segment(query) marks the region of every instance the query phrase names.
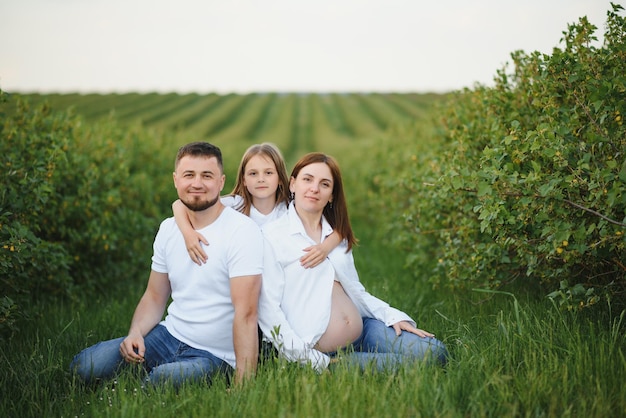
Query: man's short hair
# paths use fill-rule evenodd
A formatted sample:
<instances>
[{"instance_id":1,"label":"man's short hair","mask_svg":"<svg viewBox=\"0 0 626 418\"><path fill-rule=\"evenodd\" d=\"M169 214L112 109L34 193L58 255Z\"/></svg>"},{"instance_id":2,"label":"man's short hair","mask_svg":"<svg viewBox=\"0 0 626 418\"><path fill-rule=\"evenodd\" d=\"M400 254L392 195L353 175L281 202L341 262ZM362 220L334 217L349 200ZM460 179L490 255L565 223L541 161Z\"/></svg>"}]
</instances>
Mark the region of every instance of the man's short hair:
<instances>
[{"instance_id":1,"label":"man's short hair","mask_svg":"<svg viewBox=\"0 0 626 418\"><path fill-rule=\"evenodd\" d=\"M208 157L206 158L214 157L217 159L218 165L221 171L223 172L223 163L222 154L220 148L214 145L207 142L197 141L199 142L195 142L189 143L179 148L176 158L175 163L175 170L176 170L180 160L185 156L200 157Z\"/></svg>"}]
</instances>

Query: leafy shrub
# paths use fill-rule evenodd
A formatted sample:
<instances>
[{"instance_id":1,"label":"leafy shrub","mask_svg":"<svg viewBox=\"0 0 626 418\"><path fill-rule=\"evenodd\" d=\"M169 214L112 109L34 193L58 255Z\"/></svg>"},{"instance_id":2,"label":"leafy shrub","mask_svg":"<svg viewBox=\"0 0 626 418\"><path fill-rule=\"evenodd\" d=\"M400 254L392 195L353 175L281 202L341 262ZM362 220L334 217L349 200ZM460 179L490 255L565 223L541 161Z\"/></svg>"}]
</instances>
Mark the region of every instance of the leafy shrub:
<instances>
[{"instance_id":1,"label":"leafy shrub","mask_svg":"<svg viewBox=\"0 0 626 418\"><path fill-rule=\"evenodd\" d=\"M570 305L588 306L598 301L600 297L623 292L626 282L626 130L622 122L626 109L626 20L618 14L622 6L614 5L608 15L604 44L600 47L594 46L596 28L583 17L564 32L564 49L555 48L551 54L516 52L512 54L514 72L498 71L493 87L479 86L458 93L443 112L442 120L445 131L438 148L418 154L410 153L400 159L402 164L380 183L384 191L400 189L411 196L405 203L396 205L405 215L391 227L400 243L411 250L408 263L415 272L429 272L429 278L436 285L445 284L453 288L484 287L496 288L519 278L567 293Z\"/></svg>"},{"instance_id":2,"label":"leafy shrub","mask_svg":"<svg viewBox=\"0 0 626 418\"><path fill-rule=\"evenodd\" d=\"M0 280L2 287L0 298L0 333L17 330L19 319L31 318L33 313L28 308L30 302L44 298L67 297L104 290L141 272L144 280L151 252L151 244L159 221L172 199L170 178L173 150L164 150L157 139L137 130L122 131L112 120L87 127L77 118L68 113L54 112L45 104L32 109L26 102L18 101L15 108L0 127L0 180L3 186L0 196Z\"/></svg>"}]
</instances>

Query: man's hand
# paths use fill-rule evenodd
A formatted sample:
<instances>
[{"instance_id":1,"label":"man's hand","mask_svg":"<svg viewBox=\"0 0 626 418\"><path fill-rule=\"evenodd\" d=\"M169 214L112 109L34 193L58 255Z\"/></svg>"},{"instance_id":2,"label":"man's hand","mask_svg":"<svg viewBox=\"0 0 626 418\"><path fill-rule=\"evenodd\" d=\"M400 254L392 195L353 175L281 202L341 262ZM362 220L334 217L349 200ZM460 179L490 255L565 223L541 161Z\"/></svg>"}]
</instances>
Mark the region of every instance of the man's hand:
<instances>
[{"instance_id":1,"label":"man's hand","mask_svg":"<svg viewBox=\"0 0 626 418\"><path fill-rule=\"evenodd\" d=\"M410 322L406 321L400 321L400 322L393 324L392 328L393 327L397 336L400 336L403 330L417 335L423 338L430 337L434 337L434 334L428 332L417 328L413 326Z\"/></svg>"},{"instance_id":2,"label":"man's hand","mask_svg":"<svg viewBox=\"0 0 626 418\"><path fill-rule=\"evenodd\" d=\"M141 363L145 361L144 356L145 351L144 338L139 334L129 334L122 342L120 345L120 353L127 363Z\"/></svg>"}]
</instances>

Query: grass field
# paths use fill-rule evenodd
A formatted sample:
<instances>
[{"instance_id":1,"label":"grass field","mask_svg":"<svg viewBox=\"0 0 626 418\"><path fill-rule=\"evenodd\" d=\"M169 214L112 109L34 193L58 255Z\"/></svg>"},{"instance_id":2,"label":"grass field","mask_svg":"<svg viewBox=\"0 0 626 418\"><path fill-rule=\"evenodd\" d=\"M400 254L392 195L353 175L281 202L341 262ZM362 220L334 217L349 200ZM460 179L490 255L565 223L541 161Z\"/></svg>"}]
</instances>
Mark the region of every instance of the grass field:
<instances>
[{"instance_id":1,"label":"grass field","mask_svg":"<svg viewBox=\"0 0 626 418\"><path fill-rule=\"evenodd\" d=\"M282 148L289 166L305 151L321 150L336 156L342 166L356 233L361 242L354 253L362 280L370 292L412 315L420 327L433 332L448 346L452 358L446 369L418 365L393 373L361 373L339 367L322 375L280 362L261 364L257 377L243 387L230 389L222 380L210 386L195 384L178 389L143 387L139 377L128 371L114 381L87 388L70 375L68 365L73 355L91 343L123 335L148 277L119 277L125 285L106 294L88 295L81 301L37 305L40 314L9 341L0 342L0 416L17 417L295 417L626 417L626 373L624 312L615 312L609 303L590 311L566 312L522 285L499 292L471 290L453 292L431 288L426 280L417 281L403 269L404 257L383 235L385 218L368 212L368 199L383 199L371 192L368 175L384 164L384 159L371 160L392 145L402 126L419 124L425 133L424 141L433 140L431 110L441 97L425 95L298 95L256 94L247 96L129 94L121 95L31 95L33 101L47 100L54 108L71 106L89 122L108 118L172 136L173 143L205 138L222 146L233 171L243 150L253 143L271 141ZM136 260L148 266L148 260Z\"/></svg>"}]
</instances>

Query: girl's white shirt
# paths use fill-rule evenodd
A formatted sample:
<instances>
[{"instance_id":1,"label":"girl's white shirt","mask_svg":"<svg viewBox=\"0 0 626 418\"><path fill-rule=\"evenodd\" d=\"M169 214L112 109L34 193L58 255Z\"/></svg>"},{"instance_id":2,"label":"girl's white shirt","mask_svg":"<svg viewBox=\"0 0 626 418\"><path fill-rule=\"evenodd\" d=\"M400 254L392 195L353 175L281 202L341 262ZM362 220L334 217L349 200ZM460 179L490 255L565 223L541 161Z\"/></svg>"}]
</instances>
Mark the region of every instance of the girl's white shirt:
<instances>
[{"instance_id":1,"label":"girl's white shirt","mask_svg":"<svg viewBox=\"0 0 626 418\"><path fill-rule=\"evenodd\" d=\"M260 212L252 205L250 209L250 218L260 227L269 222L279 218L289 210L286 204L278 204L269 214L265 215ZM221 202L226 206L233 208L238 211L243 203L243 198L238 195L230 195L221 197Z\"/></svg>"}]
</instances>

